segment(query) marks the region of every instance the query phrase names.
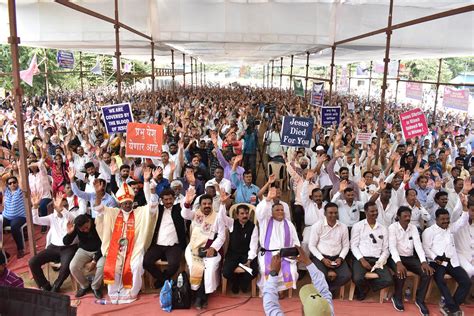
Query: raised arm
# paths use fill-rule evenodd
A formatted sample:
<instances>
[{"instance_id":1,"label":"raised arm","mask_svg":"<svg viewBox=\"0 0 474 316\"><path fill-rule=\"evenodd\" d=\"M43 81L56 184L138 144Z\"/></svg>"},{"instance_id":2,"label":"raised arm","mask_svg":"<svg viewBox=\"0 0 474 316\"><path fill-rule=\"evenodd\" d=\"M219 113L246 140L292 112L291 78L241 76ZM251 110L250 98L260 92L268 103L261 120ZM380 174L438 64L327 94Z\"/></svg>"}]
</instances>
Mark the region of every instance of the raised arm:
<instances>
[{"instance_id":1,"label":"raised arm","mask_svg":"<svg viewBox=\"0 0 474 316\"><path fill-rule=\"evenodd\" d=\"M194 218L195 213L192 209L192 202L194 199L196 195L196 191L194 187L190 186L186 192L186 194L181 206L182 207L181 212L181 216L185 219L189 220L193 220Z\"/></svg>"}]
</instances>

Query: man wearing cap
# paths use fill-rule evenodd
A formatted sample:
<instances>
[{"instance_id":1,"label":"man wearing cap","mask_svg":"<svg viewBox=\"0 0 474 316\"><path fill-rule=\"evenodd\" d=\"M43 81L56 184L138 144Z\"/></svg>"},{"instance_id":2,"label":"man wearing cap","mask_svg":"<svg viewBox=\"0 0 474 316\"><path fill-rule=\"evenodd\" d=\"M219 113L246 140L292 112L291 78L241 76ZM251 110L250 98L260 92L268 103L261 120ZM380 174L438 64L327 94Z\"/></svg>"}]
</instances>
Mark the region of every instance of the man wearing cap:
<instances>
[{"instance_id":1,"label":"man wearing cap","mask_svg":"<svg viewBox=\"0 0 474 316\"><path fill-rule=\"evenodd\" d=\"M108 294L113 304L131 303L136 300L142 284L144 249L147 249L151 241L152 234L148 233L153 229L156 218L158 202L158 197L150 192L150 186L151 170L147 168L144 172L144 190L148 204L144 206L133 209L134 193L132 188L127 183L122 183L116 194L116 198L120 204L120 208L110 208L103 205L102 200L105 193L105 185L101 183L103 190L99 190L96 194L95 211L99 213L96 219L96 225L97 231L102 241L101 251L105 257L104 276L104 283L108 285Z\"/></svg>"},{"instance_id":2,"label":"man wearing cap","mask_svg":"<svg viewBox=\"0 0 474 316\"><path fill-rule=\"evenodd\" d=\"M334 308L331 294L323 273L318 269L305 252L301 248L297 246L299 253L297 261L305 265L311 277L312 284L307 284L302 287L299 292L299 296L301 301L304 316L334 316ZM270 267L271 271L263 290L263 306L266 315L275 316L283 316L284 314L279 303L278 290L278 275L281 269L282 264L280 255L274 255L271 259Z\"/></svg>"}]
</instances>

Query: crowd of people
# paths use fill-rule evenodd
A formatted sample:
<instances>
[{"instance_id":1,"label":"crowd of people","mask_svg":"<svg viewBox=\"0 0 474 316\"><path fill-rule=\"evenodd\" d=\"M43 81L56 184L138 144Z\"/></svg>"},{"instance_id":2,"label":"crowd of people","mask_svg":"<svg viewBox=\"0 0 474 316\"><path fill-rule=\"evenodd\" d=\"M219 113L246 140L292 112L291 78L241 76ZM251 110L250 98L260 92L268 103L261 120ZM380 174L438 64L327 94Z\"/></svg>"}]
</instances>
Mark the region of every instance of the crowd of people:
<instances>
[{"instance_id":1,"label":"crowd of people","mask_svg":"<svg viewBox=\"0 0 474 316\"><path fill-rule=\"evenodd\" d=\"M404 311L403 289L408 270L420 277L415 303L422 315L430 314L424 300L431 280L436 283L442 297L439 310L445 315L462 315L461 306L469 295L474 271L474 156L474 138L468 118L441 112L430 126L430 134L412 139L404 139L398 116L411 106L389 104L383 118L379 161L375 160L377 144L377 118L381 115L377 100L369 102L350 95L334 95L331 103L342 108L341 123L322 127L319 108L288 91L242 87L187 87L150 93L127 92L123 99L131 103L134 121L164 125L162 154L160 158L126 157L126 134L107 135L99 106L116 103L114 94L93 91L83 98L73 94L52 96L48 102L43 98L27 99L23 102L29 176L23 180L19 172L18 135L11 97L3 100L0 162L2 166L3 226L10 226L19 259L25 255L23 227L26 222L24 195L20 183L27 182L30 186L33 222L46 234L47 246L29 259L29 267L38 288L58 293L70 273L80 286L75 297L81 297L92 291L97 298L102 298L102 284L107 285L108 298L114 303L129 303L137 300L145 270L153 277L155 288L159 289L180 270L182 259L186 262L196 309L206 308L209 294L215 292L224 276L231 284L232 292L248 291L253 279L257 277L267 315L279 315L279 298L309 271L314 288L299 291L307 316L317 309L325 315L334 314L331 294L352 280L356 287L356 298L363 301L371 289L375 291L394 286L391 300L396 311ZM280 146L281 124L283 116L314 117L315 123L310 148ZM61 262L56 280L47 280L41 267L48 262ZM372 143L362 145L356 141L357 133L372 133ZM444 276L449 274L458 284L456 292L451 295ZM267 162L282 166L285 174L269 174ZM3 267L0 284L5 284L10 272ZM248 273L235 273L236 267L247 267ZM322 301L310 301L315 289ZM164 270L156 264L158 260L168 262ZM94 271L92 279L86 277L83 270Z\"/></svg>"}]
</instances>

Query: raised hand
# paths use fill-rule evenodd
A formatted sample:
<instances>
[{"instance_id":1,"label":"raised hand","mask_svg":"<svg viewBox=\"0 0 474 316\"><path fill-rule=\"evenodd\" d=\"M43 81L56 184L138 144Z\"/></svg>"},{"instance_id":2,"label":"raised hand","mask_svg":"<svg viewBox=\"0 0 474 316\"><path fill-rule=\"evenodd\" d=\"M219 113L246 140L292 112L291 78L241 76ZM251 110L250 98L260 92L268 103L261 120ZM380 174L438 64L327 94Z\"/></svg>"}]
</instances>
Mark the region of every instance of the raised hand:
<instances>
[{"instance_id":1,"label":"raised hand","mask_svg":"<svg viewBox=\"0 0 474 316\"><path fill-rule=\"evenodd\" d=\"M157 169L156 167L154 171L153 169L153 178L157 178L161 175L163 174L163 169L161 167L157 167Z\"/></svg>"},{"instance_id":2,"label":"raised hand","mask_svg":"<svg viewBox=\"0 0 474 316\"><path fill-rule=\"evenodd\" d=\"M274 199L277 195L277 189L275 187L271 187L273 188L270 188L268 193L267 196L267 201L270 201Z\"/></svg>"},{"instance_id":3,"label":"raised hand","mask_svg":"<svg viewBox=\"0 0 474 316\"><path fill-rule=\"evenodd\" d=\"M362 190L366 188L366 182L365 178L361 178L358 182L358 187Z\"/></svg>"},{"instance_id":4,"label":"raised hand","mask_svg":"<svg viewBox=\"0 0 474 316\"><path fill-rule=\"evenodd\" d=\"M340 182L340 185L339 190L341 193L345 191L344 190L348 187L348 183L347 180L344 180Z\"/></svg>"},{"instance_id":5,"label":"raised hand","mask_svg":"<svg viewBox=\"0 0 474 316\"><path fill-rule=\"evenodd\" d=\"M190 205L196 196L196 191L194 187L190 186L186 192L185 197L185 203L189 205Z\"/></svg>"},{"instance_id":6,"label":"raised hand","mask_svg":"<svg viewBox=\"0 0 474 316\"><path fill-rule=\"evenodd\" d=\"M386 188L387 184L387 183L382 180L380 180L379 183L379 188L380 190L384 190Z\"/></svg>"},{"instance_id":7,"label":"raised hand","mask_svg":"<svg viewBox=\"0 0 474 316\"><path fill-rule=\"evenodd\" d=\"M70 167L69 167L67 172L68 178L72 181L74 178L76 174L76 171L74 167L72 166Z\"/></svg>"},{"instance_id":8,"label":"raised hand","mask_svg":"<svg viewBox=\"0 0 474 316\"><path fill-rule=\"evenodd\" d=\"M219 188L218 192L219 190L220 200L221 204L226 205L231 195L229 194L227 194L227 192L219 187Z\"/></svg>"},{"instance_id":9,"label":"raised hand","mask_svg":"<svg viewBox=\"0 0 474 316\"><path fill-rule=\"evenodd\" d=\"M32 191L31 194L31 199L32 205L34 209L38 209L40 204L41 199L41 195L40 193L36 191Z\"/></svg>"},{"instance_id":10,"label":"raised hand","mask_svg":"<svg viewBox=\"0 0 474 316\"><path fill-rule=\"evenodd\" d=\"M60 193L57 193L53 200L54 204L54 209L59 212L62 212L63 209L62 204L63 198L63 194L59 192Z\"/></svg>"},{"instance_id":11,"label":"raised hand","mask_svg":"<svg viewBox=\"0 0 474 316\"><path fill-rule=\"evenodd\" d=\"M113 175L117 173L118 169L118 167L116 163L115 159L112 159L110 165L111 174Z\"/></svg>"},{"instance_id":12,"label":"raised hand","mask_svg":"<svg viewBox=\"0 0 474 316\"><path fill-rule=\"evenodd\" d=\"M273 174L269 176L268 183L271 184L275 182L276 180L276 176L277 175Z\"/></svg>"},{"instance_id":13,"label":"raised hand","mask_svg":"<svg viewBox=\"0 0 474 316\"><path fill-rule=\"evenodd\" d=\"M310 171L309 169L306 176L306 180L311 181L313 178L315 174L315 172L314 171L310 169Z\"/></svg>"},{"instance_id":14,"label":"raised hand","mask_svg":"<svg viewBox=\"0 0 474 316\"><path fill-rule=\"evenodd\" d=\"M143 168L143 173L144 181L146 182L150 181L151 177L151 174L152 172L150 167L147 167Z\"/></svg>"},{"instance_id":15,"label":"raised hand","mask_svg":"<svg viewBox=\"0 0 474 316\"><path fill-rule=\"evenodd\" d=\"M72 234L74 232L75 226L74 228L74 223L72 221L68 221L67 226L67 232L68 234Z\"/></svg>"},{"instance_id":16,"label":"raised hand","mask_svg":"<svg viewBox=\"0 0 474 316\"><path fill-rule=\"evenodd\" d=\"M169 162L171 172L174 172L176 169L176 164L172 161Z\"/></svg>"},{"instance_id":17,"label":"raised hand","mask_svg":"<svg viewBox=\"0 0 474 316\"><path fill-rule=\"evenodd\" d=\"M439 177L435 179L435 183L434 187L436 190L440 190L442 187L443 182L442 181Z\"/></svg>"},{"instance_id":18,"label":"raised hand","mask_svg":"<svg viewBox=\"0 0 474 316\"><path fill-rule=\"evenodd\" d=\"M471 179L470 177L466 177L464 180L463 191L464 194L468 194L468 193L472 188L472 184Z\"/></svg>"},{"instance_id":19,"label":"raised hand","mask_svg":"<svg viewBox=\"0 0 474 316\"><path fill-rule=\"evenodd\" d=\"M408 170L406 170L403 176L403 181L404 183L408 183L409 182L411 178L410 171Z\"/></svg>"}]
</instances>

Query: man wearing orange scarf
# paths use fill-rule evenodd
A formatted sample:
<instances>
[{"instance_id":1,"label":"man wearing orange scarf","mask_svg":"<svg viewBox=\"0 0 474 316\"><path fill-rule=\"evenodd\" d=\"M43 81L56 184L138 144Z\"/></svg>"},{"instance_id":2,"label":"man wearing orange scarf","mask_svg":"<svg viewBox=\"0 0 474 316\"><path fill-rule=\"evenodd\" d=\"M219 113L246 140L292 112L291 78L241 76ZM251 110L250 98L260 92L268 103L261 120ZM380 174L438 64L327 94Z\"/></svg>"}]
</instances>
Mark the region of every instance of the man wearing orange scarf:
<instances>
[{"instance_id":1,"label":"man wearing orange scarf","mask_svg":"<svg viewBox=\"0 0 474 316\"><path fill-rule=\"evenodd\" d=\"M105 257L104 276L104 283L108 285L108 294L112 303L117 304L131 303L136 300L142 284L144 250L148 248L151 241L153 225L156 221L158 202L158 197L150 192L150 180L151 172L148 167L144 172L144 190L148 205L133 209L134 191L128 184L123 183L115 195L121 208L111 208L101 205L102 196L96 195L95 211L99 214L96 219L96 229L102 241L101 250Z\"/></svg>"}]
</instances>

